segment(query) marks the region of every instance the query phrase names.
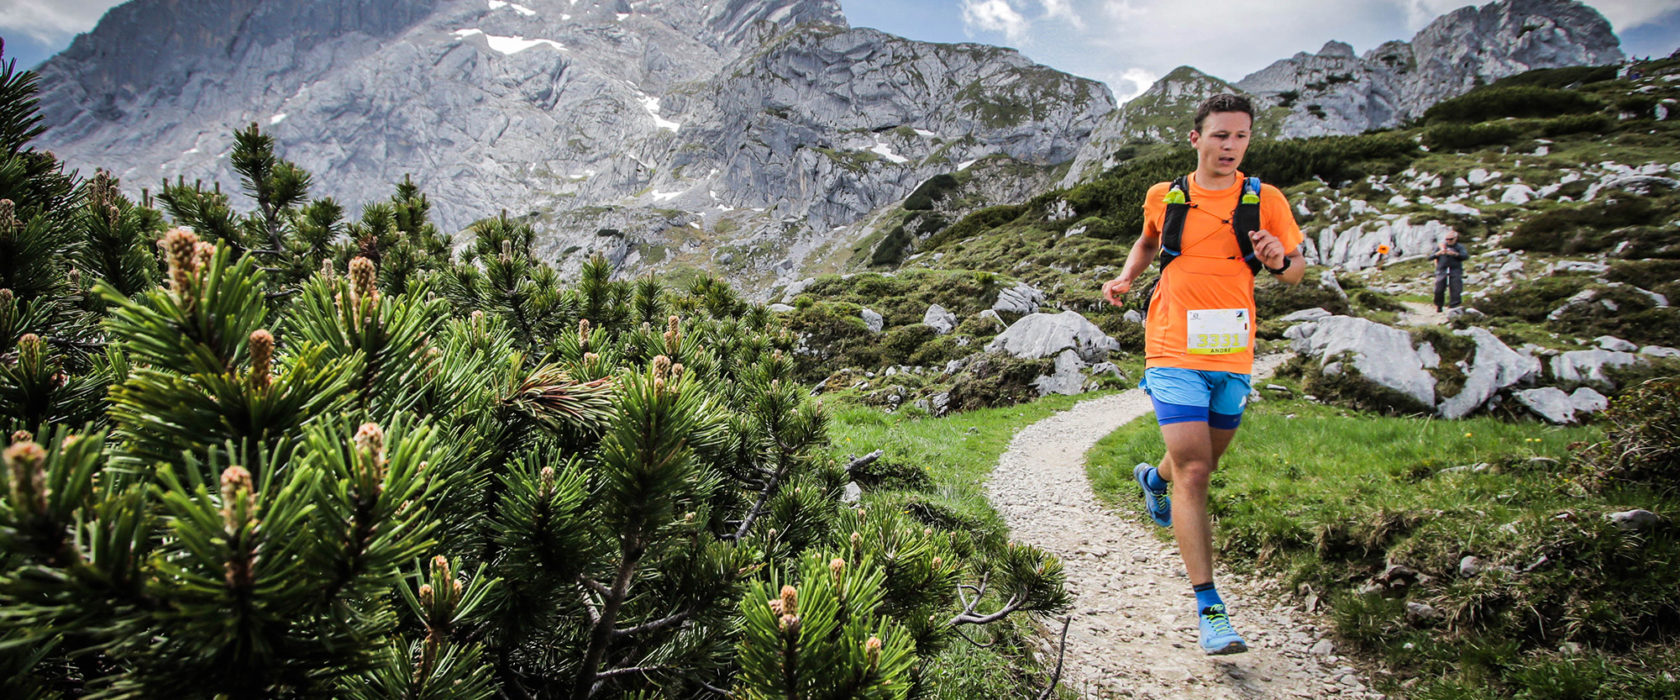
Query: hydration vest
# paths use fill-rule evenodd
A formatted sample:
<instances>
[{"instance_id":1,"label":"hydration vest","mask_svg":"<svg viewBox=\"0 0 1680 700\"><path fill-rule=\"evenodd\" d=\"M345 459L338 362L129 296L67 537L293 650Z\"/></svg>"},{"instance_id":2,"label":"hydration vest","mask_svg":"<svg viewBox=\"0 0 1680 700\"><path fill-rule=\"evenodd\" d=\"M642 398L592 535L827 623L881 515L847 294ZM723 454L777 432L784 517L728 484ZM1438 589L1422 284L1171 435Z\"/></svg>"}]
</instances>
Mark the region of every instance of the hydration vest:
<instances>
[{"instance_id":1,"label":"hydration vest","mask_svg":"<svg viewBox=\"0 0 1680 700\"><path fill-rule=\"evenodd\" d=\"M1194 207L1190 200L1187 176L1181 176L1174 180L1169 190L1162 230L1161 250L1159 259L1161 271L1182 254L1183 229L1189 210ZM1248 177L1243 180L1243 190L1231 222L1243 259L1253 274L1257 274L1263 265L1255 255L1249 234L1260 228L1260 206L1261 184L1258 177ZM1182 197L1175 197L1173 193L1180 193Z\"/></svg>"},{"instance_id":2,"label":"hydration vest","mask_svg":"<svg viewBox=\"0 0 1680 700\"><path fill-rule=\"evenodd\" d=\"M1158 257L1161 274L1144 290L1144 315L1148 314L1148 308L1166 268L1182 254L1183 231L1187 215L1193 206L1190 200L1187 176L1180 176L1173 181L1168 193L1162 229L1161 249ZM1260 229L1260 206L1261 184L1259 177L1246 177L1243 182L1243 189L1231 222L1242 257L1253 275L1257 275L1263 265L1254 253L1249 233Z\"/></svg>"}]
</instances>

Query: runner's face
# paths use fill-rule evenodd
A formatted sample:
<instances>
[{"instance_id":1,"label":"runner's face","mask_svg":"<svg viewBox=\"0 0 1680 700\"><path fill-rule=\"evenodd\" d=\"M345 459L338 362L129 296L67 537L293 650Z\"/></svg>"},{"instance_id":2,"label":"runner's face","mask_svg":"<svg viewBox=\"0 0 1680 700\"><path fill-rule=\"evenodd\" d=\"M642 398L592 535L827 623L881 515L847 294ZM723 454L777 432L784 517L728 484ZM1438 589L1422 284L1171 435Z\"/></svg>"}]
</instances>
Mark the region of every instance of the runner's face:
<instances>
[{"instance_id":1,"label":"runner's face","mask_svg":"<svg viewBox=\"0 0 1680 700\"><path fill-rule=\"evenodd\" d=\"M1201 131L1192 131L1190 136L1191 144L1198 152L1198 170L1221 178L1232 176L1237 170L1249 144L1252 122L1248 114L1241 112L1214 112L1204 118Z\"/></svg>"}]
</instances>

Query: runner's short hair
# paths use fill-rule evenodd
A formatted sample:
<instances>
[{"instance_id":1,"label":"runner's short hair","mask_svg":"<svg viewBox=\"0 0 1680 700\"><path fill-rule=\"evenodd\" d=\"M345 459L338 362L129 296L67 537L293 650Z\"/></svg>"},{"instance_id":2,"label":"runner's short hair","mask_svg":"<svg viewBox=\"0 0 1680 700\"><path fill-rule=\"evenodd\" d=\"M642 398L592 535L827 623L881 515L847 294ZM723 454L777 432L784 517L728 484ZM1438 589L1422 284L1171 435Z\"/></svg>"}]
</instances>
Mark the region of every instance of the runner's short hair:
<instances>
[{"instance_id":1,"label":"runner's short hair","mask_svg":"<svg viewBox=\"0 0 1680 700\"><path fill-rule=\"evenodd\" d=\"M1211 97L1205 100L1199 105L1195 114L1194 129L1199 132L1202 128L1203 122L1208 115L1217 112L1239 112L1247 114L1253 124L1254 112L1250 99L1242 96L1227 93L1223 93Z\"/></svg>"}]
</instances>

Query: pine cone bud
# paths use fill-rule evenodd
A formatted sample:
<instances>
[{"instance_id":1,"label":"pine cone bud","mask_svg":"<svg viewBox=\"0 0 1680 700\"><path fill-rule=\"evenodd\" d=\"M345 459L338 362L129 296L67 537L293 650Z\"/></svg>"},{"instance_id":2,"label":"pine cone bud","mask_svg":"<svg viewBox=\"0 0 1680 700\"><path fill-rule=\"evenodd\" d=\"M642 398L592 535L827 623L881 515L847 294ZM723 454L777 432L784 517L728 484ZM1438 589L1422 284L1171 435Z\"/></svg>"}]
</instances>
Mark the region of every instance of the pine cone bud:
<instances>
[{"instance_id":1,"label":"pine cone bud","mask_svg":"<svg viewBox=\"0 0 1680 700\"><path fill-rule=\"evenodd\" d=\"M18 430L11 434L11 442L16 443L32 441L33 439L33 434L26 430Z\"/></svg>"},{"instance_id":2,"label":"pine cone bud","mask_svg":"<svg viewBox=\"0 0 1680 700\"><path fill-rule=\"evenodd\" d=\"M9 199L0 199L0 235L8 234L17 226L16 211L14 202Z\"/></svg>"},{"instance_id":3,"label":"pine cone bud","mask_svg":"<svg viewBox=\"0 0 1680 700\"><path fill-rule=\"evenodd\" d=\"M513 257L512 240L502 240L500 247L500 261L504 263L510 263Z\"/></svg>"},{"instance_id":4,"label":"pine cone bud","mask_svg":"<svg viewBox=\"0 0 1680 700\"><path fill-rule=\"evenodd\" d=\"M14 295L11 289L7 288L0 288L0 304L9 305L14 301ZM0 200L1 201L10 201L8 200Z\"/></svg>"},{"instance_id":5,"label":"pine cone bud","mask_svg":"<svg viewBox=\"0 0 1680 700\"><path fill-rule=\"evenodd\" d=\"M18 365L29 373L39 372L45 361L45 344L40 337L33 333L25 333L19 340L17 345L18 351Z\"/></svg>"},{"instance_id":6,"label":"pine cone bud","mask_svg":"<svg viewBox=\"0 0 1680 700\"><path fill-rule=\"evenodd\" d=\"M646 333L651 333L651 323L644 321L641 325L641 332Z\"/></svg>"},{"instance_id":7,"label":"pine cone bud","mask_svg":"<svg viewBox=\"0 0 1680 700\"><path fill-rule=\"evenodd\" d=\"M591 323L585 318L579 320L578 327L578 337L580 348L587 352L590 346Z\"/></svg>"},{"instance_id":8,"label":"pine cone bud","mask_svg":"<svg viewBox=\"0 0 1680 700\"><path fill-rule=\"evenodd\" d=\"M685 513L684 518L685 524L692 524L695 520L697 514L691 511Z\"/></svg>"},{"instance_id":9,"label":"pine cone bud","mask_svg":"<svg viewBox=\"0 0 1680 700\"><path fill-rule=\"evenodd\" d=\"M777 529L771 528L773 529L768 530L767 534L767 538L774 539L778 533Z\"/></svg>"},{"instance_id":10,"label":"pine cone bud","mask_svg":"<svg viewBox=\"0 0 1680 700\"><path fill-rule=\"evenodd\" d=\"M26 514L40 515L46 512L48 495L45 480L44 463L46 459L46 451L34 441L20 441L10 446L2 453L10 478L11 496L14 507Z\"/></svg>"},{"instance_id":11,"label":"pine cone bud","mask_svg":"<svg viewBox=\"0 0 1680 700\"><path fill-rule=\"evenodd\" d=\"M878 665L883 645L882 639L872 636L866 642L864 646L866 655L866 661L870 669L874 669Z\"/></svg>"},{"instance_id":12,"label":"pine cone bud","mask_svg":"<svg viewBox=\"0 0 1680 700\"><path fill-rule=\"evenodd\" d=\"M937 570L943 568L943 561L942 557L936 556L932 559L932 567Z\"/></svg>"},{"instance_id":13,"label":"pine cone bud","mask_svg":"<svg viewBox=\"0 0 1680 700\"><path fill-rule=\"evenodd\" d=\"M768 602L768 606L774 615L779 618L783 614L782 603L780 599L774 599Z\"/></svg>"},{"instance_id":14,"label":"pine cone bud","mask_svg":"<svg viewBox=\"0 0 1680 700\"><path fill-rule=\"evenodd\" d=\"M250 514L252 506L250 501L254 488L252 475L240 465L231 465L222 472L220 483L224 523L229 532L237 532Z\"/></svg>"},{"instance_id":15,"label":"pine cone bud","mask_svg":"<svg viewBox=\"0 0 1680 700\"><path fill-rule=\"evenodd\" d=\"M784 613L791 615L797 614L797 599L798 593L796 588L790 585L784 585L780 591L780 599Z\"/></svg>"},{"instance_id":16,"label":"pine cone bud","mask_svg":"<svg viewBox=\"0 0 1680 700\"><path fill-rule=\"evenodd\" d=\"M195 266L195 270L202 271L210 265L216 251L216 245L205 241L200 241L195 244L193 253Z\"/></svg>"},{"instance_id":17,"label":"pine cone bud","mask_svg":"<svg viewBox=\"0 0 1680 700\"><path fill-rule=\"evenodd\" d=\"M772 360L779 362L783 359L783 355L780 349L775 349L772 354Z\"/></svg>"},{"instance_id":18,"label":"pine cone bud","mask_svg":"<svg viewBox=\"0 0 1680 700\"><path fill-rule=\"evenodd\" d=\"M599 360L600 356L598 354L591 352L586 352L583 356L584 364L592 364Z\"/></svg>"},{"instance_id":19,"label":"pine cone bud","mask_svg":"<svg viewBox=\"0 0 1680 700\"><path fill-rule=\"evenodd\" d=\"M249 340L252 362L250 378L253 386L259 389L269 387L271 378L271 366L275 339L267 329L259 329L251 333Z\"/></svg>"},{"instance_id":20,"label":"pine cone bud","mask_svg":"<svg viewBox=\"0 0 1680 700\"><path fill-rule=\"evenodd\" d=\"M667 332L673 334L680 334L680 320L678 316L674 315L670 315L668 318L668 327Z\"/></svg>"},{"instance_id":21,"label":"pine cone bud","mask_svg":"<svg viewBox=\"0 0 1680 700\"><path fill-rule=\"evenodd\" d=\"M832 559L829 564L829 569L832 575L837 578L843 574L846 564L843 559L837 557Z\"/></svg>"},{"instance_id":22,"label":"pine cone bud","mask_svg":"<svg viewBox=\"0 0 1680 700\"><path fill-rule=\"evenodd\" d=\"M322 259L321 266L319 272L320 277L329 282L336 279L336 271L330 259Z\"/></svg>"},{"instance_id":23,"label":"pine cone bud","mask_svg":"<svg viewBox=\"0 0 1680 700\"><path fill-rule=\"evenodd\" d=\"M923 533L924 536L930 536L934 533L931 528L924 528Z\"/></svg>"},{"instance_id":24,"label":"pine cone bud","mask_svg":"<svg viewBox=\"0 0 1680 700\"><path fill-rule=\"evenodd\" d=\"M362 303L377 303L379 296L376 284L376 272L374 264L369 258L358 256L351 261L349 267L353 291L353 299L358 302L358 307Z\"/></svg>"},{"instance_id":25,"label":"pine cone bud","mask_svg":"<svg viewBox=\"0 0 1680 700\"><path fill-rule=\"evenodd\" d=\"M553 493L555 480L555 470L550 466L544 466L539 473L539 498L545 500L549 498Z\"/></svg>"},{"instance_id":26,"label":"pine cone bud","mask_svg":"<svg viewBox=\"0 0 1680 700\"><path fill-rule=\"evenodd\" d=\"M657 382L668 376L672 364L670 359L664 355L659 355L654 358L653 363L654 374Z\"/></svg>"},{"instance_id":27,"label":"pine cone bud","mask_svg":"<svg viewBox=\"0 0 1680 700\"><path fill-rule=\"evenodd\" d=\"M164 252L173 290L179 295L186 295L197 269L194 250L198 241L193 233L184 229L176 228L165 234L160 240L158 245Z\"/></svg>"},{"instance_id":28,"label":"pine cone bud","mask_svg":"<svg viewBox=\"0 0 1680 700\"><path fill-rule=\"evenodd\" d=\"M67 276L71 287L79 292L82 288L81 281L81 270L76 267L72 267L67 270Z\"/></svg>"},{"instance_id":29,"label":"pine cone bud","mask_svg":"<svg viewBox=\"0 0 1680 700\"><path fill-rule=\"evenodd\" d=\"M851 545L854 549L860 547L862 539L860 533L854 531L851 534L849 539Z\"/></svg>"},{"instance_id":30,"label":"pine cone bud","mask_svg":"<svg viewBox=\"0 0 1680 700\"><path fill-rule=\"evenodd\" d=\"M453 579L452 567L448 559L442 555L436 555L432 561L435 572L440 572L442 577L446 579Z\"/></svg>"},{"instance_id":31,"label":"pine cone bud","mask_svg":"<svg viewBox=\"0 0 1680 700\"><path fill-rule=\"evenodd\" d=\"M856 512L857 516L860 521L865 520L867 516L867 510L862 508L858 508Z\"/></svg>"},{"instance_id":32,"label":"pine cone bud","mask_svg":"<svg viewBox=\"0 0 1680 700\"><path fill-rule=\"evenodd\" d=\"M779 626L781 630L790 635L797 635L801 626L801 621L798 616L791 614L783 614L779 619Z\"/></svg>"},{"instance_id":33,"label":"pine cone bud","mask_svg":"<svg viewBox=\"0 0 1680 700\"><path fill-rule=\"evenodd\" d=\"M674 363L671 372L673 380L680 380L684 374L685 366L681 363Z\"/></svg>"},{"instance_id":34,"label":"pine cone bud","mask_svg":"<svg viewBox=\"0 0 1680 700\"><path fill-rule=\"evenodd\" d=\"M376 423L364 423L356 432L356 451L361 453L361 459L356 461L356 469L365 471L363 477L373 490L373 494L360 494L364 497L372 497L377 494L385 481L385 433Z\"/></svg>"},{"instance_id":35,"label":"pine cone bud","mask_svg":"<svg viewBox=\"0 0 1680 700\"><path fill-rule=\"evenodd\" d=\"M433 603L434 592L433 587L429 584L423 584L418 588L419 598L422 608L430 608Z\"/></svg>"}]
</instances>

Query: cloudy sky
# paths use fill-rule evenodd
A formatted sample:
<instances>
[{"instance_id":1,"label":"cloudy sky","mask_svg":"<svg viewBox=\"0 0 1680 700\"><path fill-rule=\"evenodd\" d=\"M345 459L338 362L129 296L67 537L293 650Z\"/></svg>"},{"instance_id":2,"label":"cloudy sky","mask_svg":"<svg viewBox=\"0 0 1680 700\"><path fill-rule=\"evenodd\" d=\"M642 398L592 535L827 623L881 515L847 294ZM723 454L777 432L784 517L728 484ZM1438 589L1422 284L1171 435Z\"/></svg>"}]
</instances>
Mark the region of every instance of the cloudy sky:
<instances>
[{"instance_id":1,"label":"cloudy sky","mask_svg":"<svg viewBox=\"0 0 1680 700\"><path fill-rule=\"evenodd\" d=\"M1329 39L1345 41L1361 53L1389 39L1407 39L1438 15L1473 2L1466 0L840 0L850 22L919 40L949 42L972 41L1018 48L1030 58L1065 71L1106 82L1119 100L1129 99L1175 66L1188 64L1233 82L1275 60L1302 51L1316 51ZM5 56L29 68L65 47L76 34L90 30L115 0L0 0L0 36L5 39ZM1680 47L1680 0L1587 0L1610 20L1628 54L1665 56Z\"/></svg>"}]
</instances>

